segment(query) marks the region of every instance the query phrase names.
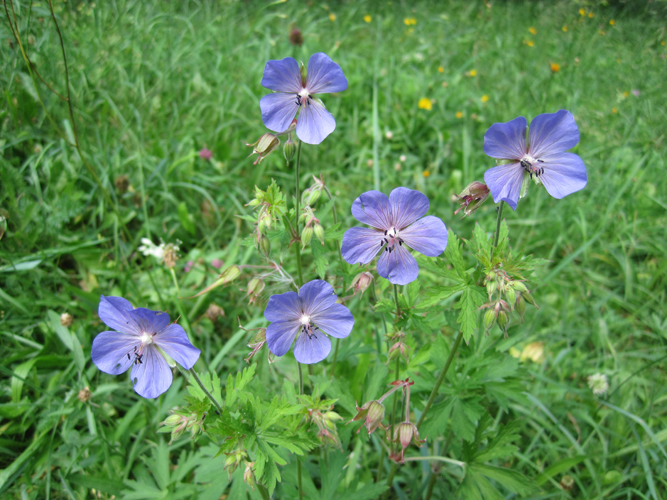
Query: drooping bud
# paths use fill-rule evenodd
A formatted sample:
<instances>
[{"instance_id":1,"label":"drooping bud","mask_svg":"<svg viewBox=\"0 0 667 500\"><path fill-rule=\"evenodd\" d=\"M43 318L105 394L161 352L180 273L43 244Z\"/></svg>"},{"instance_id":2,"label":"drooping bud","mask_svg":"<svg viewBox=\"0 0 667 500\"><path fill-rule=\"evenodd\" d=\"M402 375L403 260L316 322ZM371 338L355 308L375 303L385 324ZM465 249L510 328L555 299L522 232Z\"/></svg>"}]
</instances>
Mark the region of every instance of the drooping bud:
<instances>
[{"instance_id":1,"label":"drooping bud","mask_svg":"<svg viewBox=\"0 0 667 500\"><path fill-rule=\"evenodd\" d=\"M412 442L418 447L426 441L426 439L420 441L418 431L415 425L409 422L402 422L394 426L394 438L391 442L400 443L403 449L397 454L389 457L399 463L403 463L403 455L405 450L410 444Z\"/></svg>"},{"instance_id":2,"label":"drooping bud","mask_svg":"<svg viewBox=\"0 0 667 500\"><path fill-rule=\"evenodd\" d=\"M507 299L507 301L510 305L512 309L513 308L516 300L516 292L513 287L508 287L505 292L505 295Z\"/></svg>"},{"instance_id":3,"label":"drooping bud","mask_svg":"<svg viewBox=\"0 0 667 500\"><path fill-rule=\"evenodd\" d=\"M510 286L515 290L519 292L528 293L529 293L529 291L523 282L519 281L512 281Z\"/></svg>"},{"instance_id":4,"label":"drooping bud","mask_svg":"<svg viewBox=\"0 0 667 500\"><path fill-rule=\"evenodd\" d=\"M259 328L258 332L248 344L248 347L252 349L247 358L243 359L249 364L251 358L259 352L266 342L266 328Z\"/></svg>"},{"instance_id":5,"label":"drooping bud","mask_svg":"<svg viewBox=\"0 0 667 500\"><path fill-rule=\"evenodd\" d=\"M522 294L518 294L516 300L515 310L516 310L520 317L522 323L523 323L525 311L526 309L526 302Z\"/></svg>"},{"instance_id":6,"label":"drooping bud","mask_svg":"<svg viewBox=\"0 0 667 500\"><path fill-rule=\"evenodd\" d=\"M319 222L315 222L313 226L313 228L314 236L320 241L323 246L324 244L324 230L320 223Z\"/></svg>"},{"instance_id":7,"label":"drooping bud","mask_svg":"<svg viewBox=\"0 0 667 500\"><path fill-rule=\"evenodd\" d=\"M268 259L270 255L271 249L271 244L267 236L259 232L255 232L255 247L264 257Z\"/></svg>"},{"instance_id":8,"label":"drooping bud","mask_svg":"<svg viewBox=\"0 0 667 500\"><path fill-rule=\"evenodd\" d=\"M247 457L246 451L242 449L238 449L229 453L225 453L227 456L223 470L228 470L229 480L231 481L232 473L237 469L241 462L245 460Z\"/></svg>"},{"instance_id":9,"label":"drooping bud","mask_svg":"<svg viewBox=\"0 0 667 500\"><path fill-rule=\"evenodd\" d=\"M532 295L528 292L522 292L521 294L523 298L524 298L526 302L534 306L539 309Z\"/></svg>"},{"instance_id":10,"label":"drooping bud","mask_svg":"<svg viewBox=\"0 0 667 500\"><path fill-rule=\"evenodd\" d=\"M246 462L246 466L243 477L245 483L253 489L255 485L256 481L255 476L253 469L254 465L254 462Z\"/></svg>"},{"instance_id":11,"label":"drooping bud","mask_svg":"<svg viewBox=\"0 0 667 500\"><path fill-rule=\"evenodd\" d=\"M373 276L370 272L366 271L365 272L359 273L353 280L348 290L354 288L354 295L360 292L363 296L363 293L371 284L373 280Z\"/></svg>"},{"instance_id":12,"label":"drooping bud","mask_svg":"<svg viewBox=\"0 0 667 500\"><path fill-rule=\"evenodd\" d=\"M275 135L271 133L265 133L254 143L250 144L246 142L246 146L253 148L253 152L249 155L258 154L258 157L254 163L256 165L277 148L280 144L280 139Z\"/></svg>"},{"instance_id":13,"label":"drooping bud","mask_svg":"<svg viewBox=\"0 0 667 500\"><path fill-rule=\"evenodd\" d=\"M296 152L297 146L295 142L292 138L291 132L288 136L288 140L285 143L283 150L284 156L287 163L288 164L291 162Z\"/></svg>"},{"instance_id":14,"label":"drooping bud","mask_svg":"<svg viewBox=\"0 0 667 500\"><path fill-rule=\"evenodd\" d=\"M505 334L507 337L507 325L509 322L509 315L504 310L500 310L499 312L498 310L498 315L497 319L498 325Z\"/></svg>"},{"instance_id":15,"label":"drooping bud","mask_svg":"<svg viewBox=\"0 0 667 500\"><path fill-rule=\"evenodd\" d=\"M271 228L273 220L268 210L262 209L258 216L258 225L257 227L259 232L265 235Z\"/></svg>"},{"instance_id":16,"label":"drooping bud","mask_svg":"<svg viewBox=\"0 0 667 500\"><path fill-rule=\"evenodd\" d=\"M222 285L228 283L234 280L240 276L241 272L240 268L236 265L231 265L222 272L219 277L222 281Z\"/></svg>"},{"instance_id":17,"label":"drooping bud","mask_svg":"<svg viewBox=\"0 0 667 500\"><path fill-rule=\"evenodd\" d=\"M247 288L247 292L246 296L249 297L249 304L254 303L257 298L258 298L265 287L264 281L260 278L252 278L249 282Z\"/></svg>"},{"instance_id":18,"label":"drooping bud","mask_svg":"<svg viewBox=\"0 0 667 500\"><path fill-rule=\"evenodd\" d=\"M496 321L496 314L494 310L493 309L489 309L485 312L484 319L484 324L485 328L487 331L489 330L495 325Z\"/></svg>"},{"instance_id":19,"label":"drooping bud","mask_svg":"<svg viewBox=\"0 0 667 500\"><path fill-rule=\"evenodd\" d=\"M406 363L409 363L408 345L401 341L399 341L392 345L388 352L388 359L390 362L396 360L399 356L403 357Z\"/></svg>"},{"instance_id":20,"label":"drooping bud","mask_svg":"<svg viewBox=\"0 0 667 500\"><path fill-rule=\"evenodd\" d=\"M497 290L498 284L496 280L492 280L492 281L487 281L486 286L487 293L489 297L490 299L495 292Z\"/></svg>"},{"instance_id":21,"label":"drooping bud","mask_svg":"<svg viewBox=\"0 0 667 500\"><path fill-rule=\"evenodd\" d=\"M348 423L348 424L354 421L365 419L364 425L366 426L369 435L379 427L384 430L388 428L382 424L385 412L384 406L378 400L374 400L364 404L361 408L356 405L357 413ZM357 431L359 434L361 427Z\"/></svg>"},{"instance_id":22,"label":"drooping bud","mask_svg":"<svg viewBox=\"0 0 667 500\"><path fill-rule=\"evenodd\" d=\"M490 191L487 185L481 182L475 181L468 185L457 197L461 206L455 211L455 215L463 209L464 211L464 217L476 211L484 202L488 198Z\"/></svg>"},{"instance_id":23,"label":"drooping bud","mask_svg":"<svg viewBox=\"0 0 667 500\"><path fill-rule=\"evenodd\" d=\"M61 325L65 327L69 327L72 325L73 321L73 316L68 313L62 313L60 317L60 321Z\"/></svg>"},{"instance_id":24,"label":"drooping bud","mask_svg":"<svg viewBox=\"0 0 667 500\"><path fill-rule=\"evenodd\" d=\"M306 226L303 231L301 237L302 245L302 249L306 249L305 248L310 242L312 238L314 231L312 227L310 226Z\"/></svg>"}]
</instances>

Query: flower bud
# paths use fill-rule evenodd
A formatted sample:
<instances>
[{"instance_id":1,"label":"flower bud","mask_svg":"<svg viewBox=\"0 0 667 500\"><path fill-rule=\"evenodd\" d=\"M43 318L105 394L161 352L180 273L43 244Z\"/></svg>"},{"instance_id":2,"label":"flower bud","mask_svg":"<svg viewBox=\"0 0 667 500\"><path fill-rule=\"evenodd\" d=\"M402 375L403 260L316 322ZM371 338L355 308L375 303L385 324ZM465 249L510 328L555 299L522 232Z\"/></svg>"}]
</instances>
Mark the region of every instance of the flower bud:
<instances>
[{"instance_id":1,"label":"flower bud","mask_svg":"<svg viewBox=\"0 0 667 500\"><path fill-rule=\"evenodd\" d=\"M506 328L508 323L509 323L509 318L508 314L504 310L500 310L498 313L497 322L498 322L498 326L505 332L506 332Z\"/></svg>"},{"instance_id":2,"label":"flower bud","mask_svg":"<svg viewBox=\"0 0 667 500\"><path fill-rule=\"evenodd\" d=\"M515 290L519 292L529 293L528 289L527 288L523 282L519 281L512 281L511 283L511 287Z\"/></svg>"},{"instance_id":3,"label":"flower bud","mask_svg":"<svg viewBox=\"0 0 667 500\"><path fill-rule=\"evenodd\" d=\"M259 163L267 156L272 152L280 145L280 141L277 136L271 133L264 133L255 143L249 144L247 142L246 146L253 147L253 152L248 156L252 156L254 154L258 154L258 158L254 163L255 165Z\"/></svg>"},{"instance_id":4,"label":"flower bud","mask_svg":"<svg viewBox=\"0 0 667 500\"><path fill-rule=\"evenodd\" d=\"M61 325L65 327L69 327L72 325L73 321L73 316L68 313L62 313L60 317L60 321Z\"/></svg>"},{"instance_id":5,"label":"flower bud","mask_svg":"<svg viewBox=\"0 0 667 500\"><path fill-rule=\"evenodd\" d=\"M323 246L324 244L324 230L320 223L316 222L313 227L314 236L320 241Z\"/></svg>"},{"instance_id":6,"label":"flower bud","mask_svg":"<svg viewBox=\"0 0 667 500\"><path fill-rule=\"evenodd\" d=\"M360 292L363 296L363 293L371 284L373 280L373 276L370 272L366 271L365 272L359 273L353 280L348 290L352 288L354 289L354 295Z\"/></svg>"},{"instance_id":7,"label":"flower bud","mask_svg":"<svg viewBox=\"0 0 667 500\"><path fill-rule=\"evenodd\" d=\"M256 482L255 475L253 471L254 462L246 462L246 466L243 477L245 483L253 489Z\"/></svg>"},{"instance_id":8,"label":"flower bud","mask_svg":"<svg viewBox=\"0 0 667 500\"><path fill-rule=\"evenodd\" d=\"M391 442L400 443L402 447L400 453L394 456L389 457L399 463L403 463L403 455L405 450L412 441L418 447L426 441L426 439L420 441L418 431L415 425L409 422L403 422L394 426L394 438Z\"/></svg>"},{"instance_id":9,"label":"flower bud","mask_svg":"<svg viewBox=\"0 0 667 500\"><path fill-rule=\"evenodd\" d=\"M293 141L291 133L290 133L286 142L283 148L283 152L286 162L289 164L292 160L296 152L297 147L295 142Z\"/></svg>"},{"instance_id":10,"label":"flower bud","mask_svg":"<svg viewBox=\"0 0 667 500\"><path fill-rule=\"evenodd\" d=\"M310 226L306 226L303 231L301 237L302 245L302 249L306 249L305 248L310 242L312 238L314 231L312 227Z\"/></svg>"},{"instance_id":11,"label":"flower bud","mask_svg":"<svg viewBox=\"0 0 667 500\"><path fill-rule=\"evenodd\" d=\"M169 427L172 426L175 426L182 422L183 418L185 418L181 415L177 414L172 414L167 417L161 424Z\"/></svg>"},{"instance_id":12,"label":"flower bud","mask_svg":"<svg viewBox=\"0 0 667 500\"><path fill-rule=\"evenodd\" d=\"M476 211L484 202L488 198L490 191L487 185L481 182L475 181L467 186L457 197L461 206L455 211L455 215L463 209L464 211L464 217Z\"/></svg>"},{"instance_id":13,"label":"flower bud","mask_svg":"<svg viewBox=\"0 0 667 500\"><path fill-rule=\"evenodd\" d=\"M508 287L506 291L505 290L505 295L507 299L507 301L513 309L516 299L516 292L514 288Z\"/></svg>"},{"instance_id":14,"label":"flower bud","mask_svg":"<svg viewBox=\"0 0 667 500\"><path fill-rule=\"evenodd\" d=\"M265 235L271 228L273 220L269 212L264 210L259 213L257 228L259 232Z\"/></svg>"},{"instance_id":15,"label":"flower bud","mask_svg":"<svg viewBox=\"0 0 667 500\"><path fill-rule=\"evenodd\" d=\"M403 357L406 363L410 362L409 361L408 346L401 341L394 343L388 352L388 357L389 361L395 361L399 356Z\"/></svg>"},{"instance_id":16,"label":"flower bud","mask_svg":"<svg viewBox=\"0 0 667 500\"><path fill-rule=\"evenodd\" d=\"M356 405L357 413L348 423L359 420L364 419L364 424L366 427L369 435L379 427L383 429L387 428L382 423L383 417L384 419L385 410L384 406L377 399L364 404L361 408ZM361 429L360 427L357 431L358 434Z\"/></svg>"},{"instance_id":17,"label":"flower bud","mask_svg":"<svg viewBox=\"0 0 667 500\"><path fill-rule=\"evenodd\" d=\"M268 259L270 255L271 247L270 241L267 236L259 232L255 233L255 244L256 248L264 257Z\"/></svg>"},{"instance_id":18,"label":"flower bud","mask_svg":"<svg viewBox=\"0 0 667 500\"><path fill-rule=\"evenodd\" d=\"M484 317L484 324L485 328L487 331L489 330L495 325L496 321L496 314L493 309L488 309L485 314Z\"/></svg>"},{"instance_id":19,"label":"flower bud","mask_svg":"<svg viewBox=\"0 0 667 500\"><path fill-rule=\"evenodd\" d=\"M243 460L248 457L245 451L246 450L238 449L229 453L225 453L227 456L223 470L228 469L229 478L230 480L233 473L238 467Z\"/></svg>"},{"instance_id":20,"label":"flower bud","mask_svg":"<svg viewBox=\"0 0 667 500\"><path fill-rule=\"evenodd\" d=\"M521 295L525 300L528 303L536 307L537 308L539 308L536 303L532 295L528 292L522 292Z\"/></svg>"},{"instance_id":21,"label":"flower bud","mask_svg":"<svg viewBox=\"0 0 667 500\"><path fill-rule=\"evenodd\" d=\"M206 161L210 161L213 155L211 151L206 148L204 148L200 150L199 153L200 158L201 158Z\"/></svg>"},{"instance_id":22,"label":"flower bud","mask_svg":"<svg viewBox=\"0 0 667 500\"><path fill-rule=\"evenodd\" d=\"M222 284L228 283L234 280L240 276L241 272L240 268L236 265L231 265L224 270L219 276L222 280Z\"/></svg>"},{"instance_id":23,"label":"flower bud","mask_svg":"<svg viewBox=\"0 0 667 500\"><path fill-rule=\"evenodd\" d=\"M246 297L249 297L249 304L254 303L257 298L258 298L265 287L264 281L260 278L252 278L249 282L247 288L247 292Z\"/></svg>"},{"instance_id":24,"label":"flower bud","mask_svg":"<svg viewBox=\"0 0 667 500\"><path fill-rule=\"evenodd\" d=\"M492 280L487 282L486 285L487 295L488 293L489 298L494 294L497 289L498 285L496 280Z\"/></svg>"}]
</instances>

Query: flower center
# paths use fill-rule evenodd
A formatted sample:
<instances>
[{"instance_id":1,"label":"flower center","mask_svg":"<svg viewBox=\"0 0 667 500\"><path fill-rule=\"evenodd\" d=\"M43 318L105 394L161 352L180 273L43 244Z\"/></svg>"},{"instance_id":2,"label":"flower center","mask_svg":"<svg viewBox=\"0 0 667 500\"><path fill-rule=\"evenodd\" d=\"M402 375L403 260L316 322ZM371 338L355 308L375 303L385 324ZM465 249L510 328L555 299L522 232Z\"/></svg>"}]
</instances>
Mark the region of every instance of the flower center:
<instances>
[{"instance_id":1,"label":"flower center","mask_svg":"<svg viewBox=\"0 0 667 500\"><path fill-rule=\"evenodd\" d=\"M310 323L310 317L304 314L304 315L301 316L300 321L302 325L309 325Z\"/></svg>"},{"instance_id":2,"label":"flower center","mask_svg":"<svg viewBox=\"0 0 667 500\"><path fill-rule=\"evenodd\" d=\"M392 227L389 229L384 231L384 235L381 239L380 244L381 247L384 246L385 251L391 253L394 249L395 243L401 246L404 242L399 236L399 232L396 227Z\"/></svg>"},{"instance_id":3,"label":"flower center","mask_svg":"<svg viewBox=\"0 0 667 500\"><path fill-rule=\"evenodd\" d=\"M319 329L319 327L311 325L310 320L310 316L303 314L300 319L301 327L300 332L308 336L308 339L317 338L316 334Z\"/></svg>"},{"instance_id":4,"label":"flower center","mask_svg":"<svg viewBox=\"0 0 667 500\"><path fill-rule=\"evenodd\" d=\"M526 172L530 174L530 179L534 175L539 178L540 175L543 175L545 169L538 164L545 162L540 159L536 159L529 156L525 156L525 157L521 159L520 163Z\"/></svg>"},{"instance_id":5,"label":"flower center","mask_svg":"<svg viewBox=\"0 0 667 500\"><path fill-rule=\"evenodd\" d=\"M135 346L132 351L126 353L127 359L131 360L134 355L134 364L142 364L144 347L153 343L153 336L143 331L140 337L141 344L139 346Z\"/></svg>"},{"instance_id":6,"label":"flower center","mask_svg":"<svg viewBox=\"0 0 667 500\"><path fill-rule=\"evenodd\" d=\"M307 89L303 88L300 93L296 94L296 102L298 106L310 105L312 100L312 96L308 93Z\"/></svg>"},{"instance_id":7,"label":"flower center","mask_svg":"<svg viewBox=\"0 0 667 500\"><path fill-rule=\"evenodd\" d=\"M153 339L152 335L148 334L149 333L142 332L142 336L140 337L142 344L142 346L153 343Z\"/></svg>"}]
</instances>

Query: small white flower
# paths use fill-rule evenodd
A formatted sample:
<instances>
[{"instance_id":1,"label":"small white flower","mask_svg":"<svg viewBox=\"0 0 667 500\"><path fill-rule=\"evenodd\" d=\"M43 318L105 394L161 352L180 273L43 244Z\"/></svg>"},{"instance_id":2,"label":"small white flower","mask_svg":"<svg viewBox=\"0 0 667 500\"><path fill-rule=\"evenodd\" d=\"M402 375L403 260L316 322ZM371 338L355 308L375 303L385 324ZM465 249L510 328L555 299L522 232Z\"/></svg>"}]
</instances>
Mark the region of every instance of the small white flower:
<instances>
[{"instance_id":1,"label":"small white flower","mask_svg":"<svg viewBox=\"0 0 667 500\"><path fill-rule=\"evenodd\" d=\"M153 255L157 260L163 260L164 256L164 251L166 246L163 241L158 247L150 240L146 238L142 238L141 241L142 245L138 247L138 251L139 251L145 256ZM174 249L178 250L178 246Z\"/></svg>"},{"instance_id":2,"label":"small white flower","mask_svg":"<svg viewBox=\"0 0 667 500\"><path fill-rule=\"evenodd\" d=\"M599 395L603 394L607 392L609 388L608 378L605 374L597 373L592 375L587 378L589 387L592 391L594 395Z\"/></svg>"}]
</instances>

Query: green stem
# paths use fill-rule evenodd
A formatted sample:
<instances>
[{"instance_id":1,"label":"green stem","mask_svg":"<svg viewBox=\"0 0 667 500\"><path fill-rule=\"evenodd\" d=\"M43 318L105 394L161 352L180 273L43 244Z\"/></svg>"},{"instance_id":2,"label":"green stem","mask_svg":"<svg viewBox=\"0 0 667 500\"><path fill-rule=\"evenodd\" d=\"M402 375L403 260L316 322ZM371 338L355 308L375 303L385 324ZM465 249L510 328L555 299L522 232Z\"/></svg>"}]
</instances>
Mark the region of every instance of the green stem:
<instances>
[{"instance_id":1,"label":"green stem","mask_svg":"<svg viewBox=\"0 0 667 500\"><path fill-rule=\"evenodd\" d=\"M444 380L447 373L461 342L463 336L462 332L459 332L457 337L447 359L444 367L431 393L417 424L418 428L424 420L437 395L439 388Z\"/></svg>"},{"instance_id":2,"label":"green stem","mask_svg":"<svg viewBox=\"0 0 667 500\"><path fill-rule=\"evenodd\" d=\"M398 285L394 285L394 297L396 308L396 315L397 319L399 318L401 314L399 302L398 297Z\"/></svg>"},{"instance_id":3,"label":"green stem","mask_svg":"<svg viewBox=\"0 0 667 500\"><path fill-rule=\"evenodd\" d=\"M339 340L341 339L336 339L335 344L334 354L332 362L331 374L335 376L335 371L339 346Z\"/></svg>"},{"instance_id":4,"label":"green stem","mask_svg":"<svg viewBox=\"0 0 667 500\"><path fill-rule=\"evenodd\" d=\"M202 382L193 368L187 370L193 377L199 386L219 412L221 414L223 410L222 407L215 399L207 389Z\"/></svg>"},{"instance_id":5,"label":"green stem","mask_svg":"<svg viewBox=\"0 0 667 500\"><path fill-rule=\"evenodd\" d=\"M378 469L376 479L376 483L380 483L382 475L383 470L385 449L384 447L381 447L381 451L379 460L378 465Z\"/></svg>"},{"instance_id":6,"label":"green stem","mask_svg":"<svg viewBox=\"0 0 667 500\"><path fill-rule=\"evenodd\" d=\"M302 476L302 468L300 459L297 456L297 472L298 484L299 500L303 500Z\"/></svg>"},{"instance_id":7,"label":"green stem","mask_svg":"<svg viewBox=\"0 0 667 500\"><path fill-rule=\"evenodd\" d=\"M501 202L498 208L497 219L496 229L494 239L494 243L491 252L491 261L493 258L493 254L498 244L499 240L500 227L501 225L503 208L505 203L501 201Z\"/></svg>"},{"instance_id":8,"label":"green stem","mask_svg":"<svg viewBox=\"0 0 667 500\"><path fill-rule=\"evenodd\" d=\"M270 500L271 498L265 486L259 483L257 483L258 490L263 499L264 500Z\"/></svg>"},{"instance_id":9,"label":"green stem","mask_svg":"<svg viewBox=\"0 0 667 500\"><path fill-rule=\"evenodd\" d=\"M303 286L303 278L301 256L299 220L300 200L301 195L300 190L300 165L301 157L302 141L299 141L297 149L296 172L296 188L295 211L295 236L296 241L294 242L296 254L297 265L298 283L299 287Z\"/></svg>"},{"instance_id":10,"label":"green stem","mask_svg":"<svg viewBox=\"0 0 667 500\"><path fill-rule=\"evenodd\" d=\"M430 500L438 475L436 471L431 471L431 475L430 477L426 495L424 500ZM453 438L453 432L451 428L450 429L447 439L441 452L443 456L446 454ZM462 466L466 466L464 462Z\"/></svg>"},{"instance_id":11,"label":"green stem","mask_svg":"<svg viewBox=\"0 0 667 500\"><path fill-rule=\"evenodd\" d=\"M191 326L188 319L183 306L181 298L181 293L180 289L175 273L174 268L170 268L170 272L176 289L178 298L175 302L178 310L188 331L191 331Z\"/></svg>"}]
</instances>

